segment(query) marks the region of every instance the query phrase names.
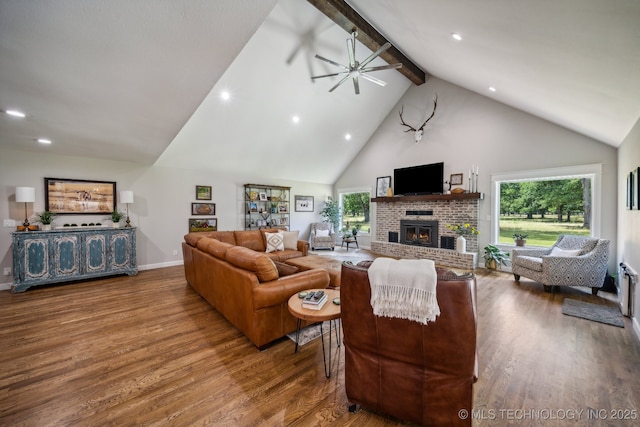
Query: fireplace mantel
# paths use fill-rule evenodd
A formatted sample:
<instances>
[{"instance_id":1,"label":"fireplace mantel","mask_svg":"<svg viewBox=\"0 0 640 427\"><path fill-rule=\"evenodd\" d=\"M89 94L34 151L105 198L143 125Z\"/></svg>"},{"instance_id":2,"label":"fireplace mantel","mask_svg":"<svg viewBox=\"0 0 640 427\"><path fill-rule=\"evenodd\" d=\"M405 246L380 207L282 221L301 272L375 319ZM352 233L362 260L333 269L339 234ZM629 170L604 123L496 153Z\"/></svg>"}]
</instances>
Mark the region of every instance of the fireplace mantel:
<instances>
[{"instance_id":1,"label":"fireplace mantel","mask_svg":"<svg viewBox=\"0 0 640 427\"><path fill-rule=\"evenodd\" d=\"M371 202L393 203L398 202L409 202L439 200L451 200L484 199L484 193L468 193L455 194L442 194L420 195L403 196L381 197L376 197L371 199Z\"/></svg>"}]
</instances>

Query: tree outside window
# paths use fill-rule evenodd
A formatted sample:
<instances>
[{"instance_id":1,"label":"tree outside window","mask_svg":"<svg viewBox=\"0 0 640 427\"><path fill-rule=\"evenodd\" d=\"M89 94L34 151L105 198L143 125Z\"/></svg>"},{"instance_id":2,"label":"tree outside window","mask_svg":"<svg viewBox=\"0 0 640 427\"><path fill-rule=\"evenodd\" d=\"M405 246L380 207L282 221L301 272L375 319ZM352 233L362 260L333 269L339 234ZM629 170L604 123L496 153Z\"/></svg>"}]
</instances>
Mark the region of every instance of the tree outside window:
<instances>
[{"instance_id":1,"label":"tree outside window","mask_svg":"<svg viewBox=\"0 0 640 427\"><path fill-rule=\"evenodd\" d=\"M343 234L349 232L353 234L353 230L356 230L356 233L370 233L370 205L371 195L369 191L363 192L341 193L340 198L341 210L342 214L340 228Z\"/></svg>"}]
</instances>

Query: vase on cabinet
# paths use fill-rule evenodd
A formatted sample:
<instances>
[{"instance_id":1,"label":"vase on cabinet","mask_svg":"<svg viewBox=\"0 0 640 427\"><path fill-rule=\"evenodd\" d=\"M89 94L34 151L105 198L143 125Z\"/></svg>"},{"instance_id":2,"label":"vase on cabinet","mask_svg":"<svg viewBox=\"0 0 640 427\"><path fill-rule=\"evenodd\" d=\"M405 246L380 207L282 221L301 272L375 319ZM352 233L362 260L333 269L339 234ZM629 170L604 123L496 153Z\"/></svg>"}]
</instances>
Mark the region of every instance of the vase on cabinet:
<instances>
[{"instance_id":1,"label":"vase on cabinet","mask_svg":"<svg viewBox=\"0 0 640 427\"><path fill-rule=\"evenodd\" d=\"M459 235L456 240L456 248L457 252L461 253L465 253L466 251L466 240L463 235Z\"/></svg>"}]
</instances>

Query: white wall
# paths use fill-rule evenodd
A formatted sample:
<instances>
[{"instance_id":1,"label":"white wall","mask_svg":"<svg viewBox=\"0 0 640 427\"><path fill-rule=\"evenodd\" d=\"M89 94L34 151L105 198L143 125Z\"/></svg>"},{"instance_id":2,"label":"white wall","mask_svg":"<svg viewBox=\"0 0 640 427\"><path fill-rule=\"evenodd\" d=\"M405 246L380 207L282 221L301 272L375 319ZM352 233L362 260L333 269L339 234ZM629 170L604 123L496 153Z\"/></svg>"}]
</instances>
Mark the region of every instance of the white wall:
<instances>
[{"instance_id":1,"label":"white wall","mask_svg":"<svg viewBox=\"0 0 640 427\"><path fill-rule=\"evenodd\" d=\"M479 242L480 249L489 243L491 205L490 174L589 164L602 163L602 237L612 240L610 259L611 274L615 271L617 200L617 149L507 106L439 79L431 77L424 85L411 87L335 184L336 189L367 185L375 188L376 177L392 176L395 168L444 161L446 180L451 173L463 173L466 182L471 164L479 166L479 191L485 193L485 199L480 203ZM412 132L404 133L397 113L404 104L404 121L415 126L421 124L432 110L434 93L438 93L438 107L435 115L427 125L421 143L414 144ZM376 223L372 214L372 224Z\"/></svg>"},{"instance_id":2,"label":"white wall","mask_svg":"<svg viewBox=\"0 0 640 427\"><path fill-rule=\"evenodd\" d=\"M626 210L626 183L627 175L634 169L640 167L640 119L629 134L618 151L618 185L617 189L618 205L618 262L624 262L640 274L640 210ZM633 320L635 333L640 339L640 290L636 286L634 300L635 315Z\"/></svg>"},{"instance_id":3,"label":"white wall","mask_svg":"<svg viewBox=\"0 0 640 427\"><path fill-rule=\"evenodd\" d=\"M290 181L274 182L258 173L219 174L214 171L187 170L83 158L0 150L0 218L13 219L20 225L24 218L24 204L15 202L15 186L31 186L36 188L36 203L28 205L28 215L44 210L44 177L116 181L117 190L133 190L136 202L128 207L132 223L137 228L137 258L139 267L143 269L182 264L181 242L188 229L191 202L195 202L195 185L211 185L213 189L212 202L216 204L216 216L219 230L243 229L244 225L244 213L243 184L251 183L291 186L291 230L300 230L302 239L308 239L309 223L322 220L318 213L323 207L323 202L333 189L330 185ZM7 267L12 267L11 233L15 228L0 227L0 273ZM295 212L293 204L294 195L314 196L314 213ZM106 220L106 216L59 216L53 222L94 222ZM7 289L13 277L0 276L0 289ZM120 204L121 211L126 208ZM175 249L178 255L172 255Z\"/></svg>"}]
</instances>

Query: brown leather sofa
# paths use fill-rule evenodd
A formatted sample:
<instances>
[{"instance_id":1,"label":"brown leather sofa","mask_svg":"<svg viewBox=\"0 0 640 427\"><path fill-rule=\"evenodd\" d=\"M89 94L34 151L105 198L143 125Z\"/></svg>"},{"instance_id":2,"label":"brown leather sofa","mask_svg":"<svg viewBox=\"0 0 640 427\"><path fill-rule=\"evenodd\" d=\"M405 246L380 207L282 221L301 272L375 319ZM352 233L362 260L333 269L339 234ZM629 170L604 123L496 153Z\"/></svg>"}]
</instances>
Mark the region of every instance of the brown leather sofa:
<instances>
[{"instance_id":1,"label":"brown leather sofa","mask_svg":"<svg viewBox=\"0 0 640 427\"><path fill-rule=\"evenodd\" d=\"M448 270L438 269L437 298L441 314L436 320L425 326L409 320L374 316L370 302L371 294L366 265L358 267L344 262L342 269L341 288L341 306L345 353L345 388L351 411L360 406L421 425L436 426L471 426L471 412L473 400L473 384L477 379L477 346L476 282L473 275L457 276Z\"/></svg>"},{"instance_id":2,"label":"brown leather sofa","mask_svg":"<svg viewBox=\"0 0 640 427\"><path fill-rule=\"evenodd\" d=\"M326 288L329 284L329 275L325 270L317 269L299 271L294 267L275 262L306 255L309 242L297 241L297 250L287 249L280 251L265 253L264 233L278 230L254 230L250 231L199 232L186 234L182 245L186 280L195 290L228 320L247 336L256 347L263 349L271 342L296 330L296 320L290 313L287 307L288 299L299 291L316 288Z\"/></svg>"}]
</instances>

